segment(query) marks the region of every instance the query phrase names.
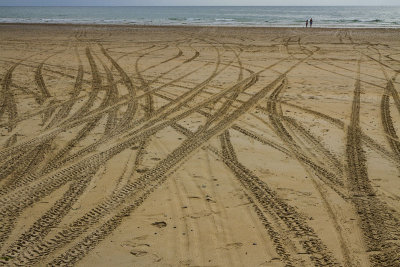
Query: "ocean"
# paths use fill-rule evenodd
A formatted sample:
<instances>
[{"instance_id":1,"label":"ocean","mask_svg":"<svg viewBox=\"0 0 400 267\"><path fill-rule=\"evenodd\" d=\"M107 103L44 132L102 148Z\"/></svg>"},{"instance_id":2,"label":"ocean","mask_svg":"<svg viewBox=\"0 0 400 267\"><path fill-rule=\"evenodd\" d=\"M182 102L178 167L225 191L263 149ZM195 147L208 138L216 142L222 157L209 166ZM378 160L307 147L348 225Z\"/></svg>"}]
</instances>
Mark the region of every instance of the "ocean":
<instances>
[{"instance_id":1,"label":"ocean","mask_svg":"<svg viewBox=\"0 0 400 267\"><path fill-rule=\"evenodd\" d=\"M66 23L89 24L125 24L148 25L201 25L224 26L249 26L272 27L304 27L306 19L313 18L315 27L351 28L355 27L374 28L400 28L400 6L394 7L349 7L344 7L0 7L0 23Z\"/></svg>"}]
</instances>

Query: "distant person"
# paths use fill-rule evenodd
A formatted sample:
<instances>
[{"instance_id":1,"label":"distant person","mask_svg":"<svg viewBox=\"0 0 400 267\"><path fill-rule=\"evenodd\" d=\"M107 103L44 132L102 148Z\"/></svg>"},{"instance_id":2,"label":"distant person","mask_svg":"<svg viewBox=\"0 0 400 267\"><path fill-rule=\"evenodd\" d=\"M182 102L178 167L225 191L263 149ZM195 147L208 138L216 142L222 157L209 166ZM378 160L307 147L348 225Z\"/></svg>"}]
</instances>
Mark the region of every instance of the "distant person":
<instances>
[{"instance_id":1,"label":"distant person","mask_svg":"<svg viewBox=\"0 0 400 267\"><path fill-rule=\"evenodd\" d=\"M310 19L310 28L311 28L313 23L313 19L311 17Z\"/></svg>"},{"instance_id":2,"label":"distant person","mask_svg":"<svg viewBox=\"0 0 400 267\"><path fill-rule=\"evenodd\" d=\"M308 25L309 22L307 18L306 23L306 27L307 29Z\"/></svg>"}]
</instances>

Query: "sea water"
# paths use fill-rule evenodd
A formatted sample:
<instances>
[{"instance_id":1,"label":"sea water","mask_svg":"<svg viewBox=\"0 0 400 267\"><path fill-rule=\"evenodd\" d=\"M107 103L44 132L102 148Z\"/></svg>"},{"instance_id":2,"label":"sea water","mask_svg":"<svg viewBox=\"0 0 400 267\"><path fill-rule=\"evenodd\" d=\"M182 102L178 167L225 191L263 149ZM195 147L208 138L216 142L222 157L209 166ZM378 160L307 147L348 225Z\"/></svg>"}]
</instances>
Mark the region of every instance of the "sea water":
<instances>
[{"instance_id":1,"label":"sea water","mask_svg":"<svg viewBox=\"0 0 400 267\"><path fill-rule=\"evenodd\" d=\"M149 25L202 25L225 26L253 26L276 27L304 27L307 19L313 18L314 27L331 27L342 28L355 27L390 28L400 28L400 7L347 7L240 7L114 7L0 7L0 23L67 23L90 24L126 24Z\"/></svg>"}]
</instances>

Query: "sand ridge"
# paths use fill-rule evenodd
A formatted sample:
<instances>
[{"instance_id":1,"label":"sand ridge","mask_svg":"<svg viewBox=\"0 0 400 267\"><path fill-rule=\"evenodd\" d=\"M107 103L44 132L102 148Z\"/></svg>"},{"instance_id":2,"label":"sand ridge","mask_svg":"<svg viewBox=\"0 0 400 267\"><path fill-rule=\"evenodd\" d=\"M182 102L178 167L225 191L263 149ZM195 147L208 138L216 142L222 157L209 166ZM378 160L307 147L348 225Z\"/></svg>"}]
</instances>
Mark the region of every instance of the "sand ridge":
<instances>
[{"instance_id":1,"label":"sand ridge","mask_svg":"<svg viewBox=\"0 0 400 267\"><path fill-rule=\"evenodd\" d=\"M400 106L398 74L400 70L400 36L398 30L360 29L331 29L107 26L75 25L24 25L2 24L0 28L0 102L0 205L0 264L7 266L77 265L88 266L400 266L400 178Z\"/></svg>"}]
</instances>

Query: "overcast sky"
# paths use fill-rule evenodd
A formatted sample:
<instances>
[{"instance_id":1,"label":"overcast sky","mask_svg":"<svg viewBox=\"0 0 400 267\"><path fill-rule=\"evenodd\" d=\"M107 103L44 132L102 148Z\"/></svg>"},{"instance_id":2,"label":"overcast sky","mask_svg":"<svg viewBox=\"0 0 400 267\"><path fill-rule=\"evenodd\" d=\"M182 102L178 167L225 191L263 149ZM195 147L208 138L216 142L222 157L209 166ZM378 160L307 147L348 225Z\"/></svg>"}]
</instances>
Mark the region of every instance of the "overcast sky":
<instances>
[{"instance_id":1,"label":"overcast sky","mask_svg":"<svg viewBox=\"0 0 400 267\"><path fill-rule=\"evenodd\" d=\"M280 1L274 0L0 0L0 6L93 6L167 6L171 5L174 6L178 5L185 6L191 5L200 6L202 5L207 6L213 5L244 6L254 5L258 6L289 5L296 5L294 6L306 5L310 6L317 5L390 5L400 5L400 0L278 0Z\"/></svg>"}]
</instances>

